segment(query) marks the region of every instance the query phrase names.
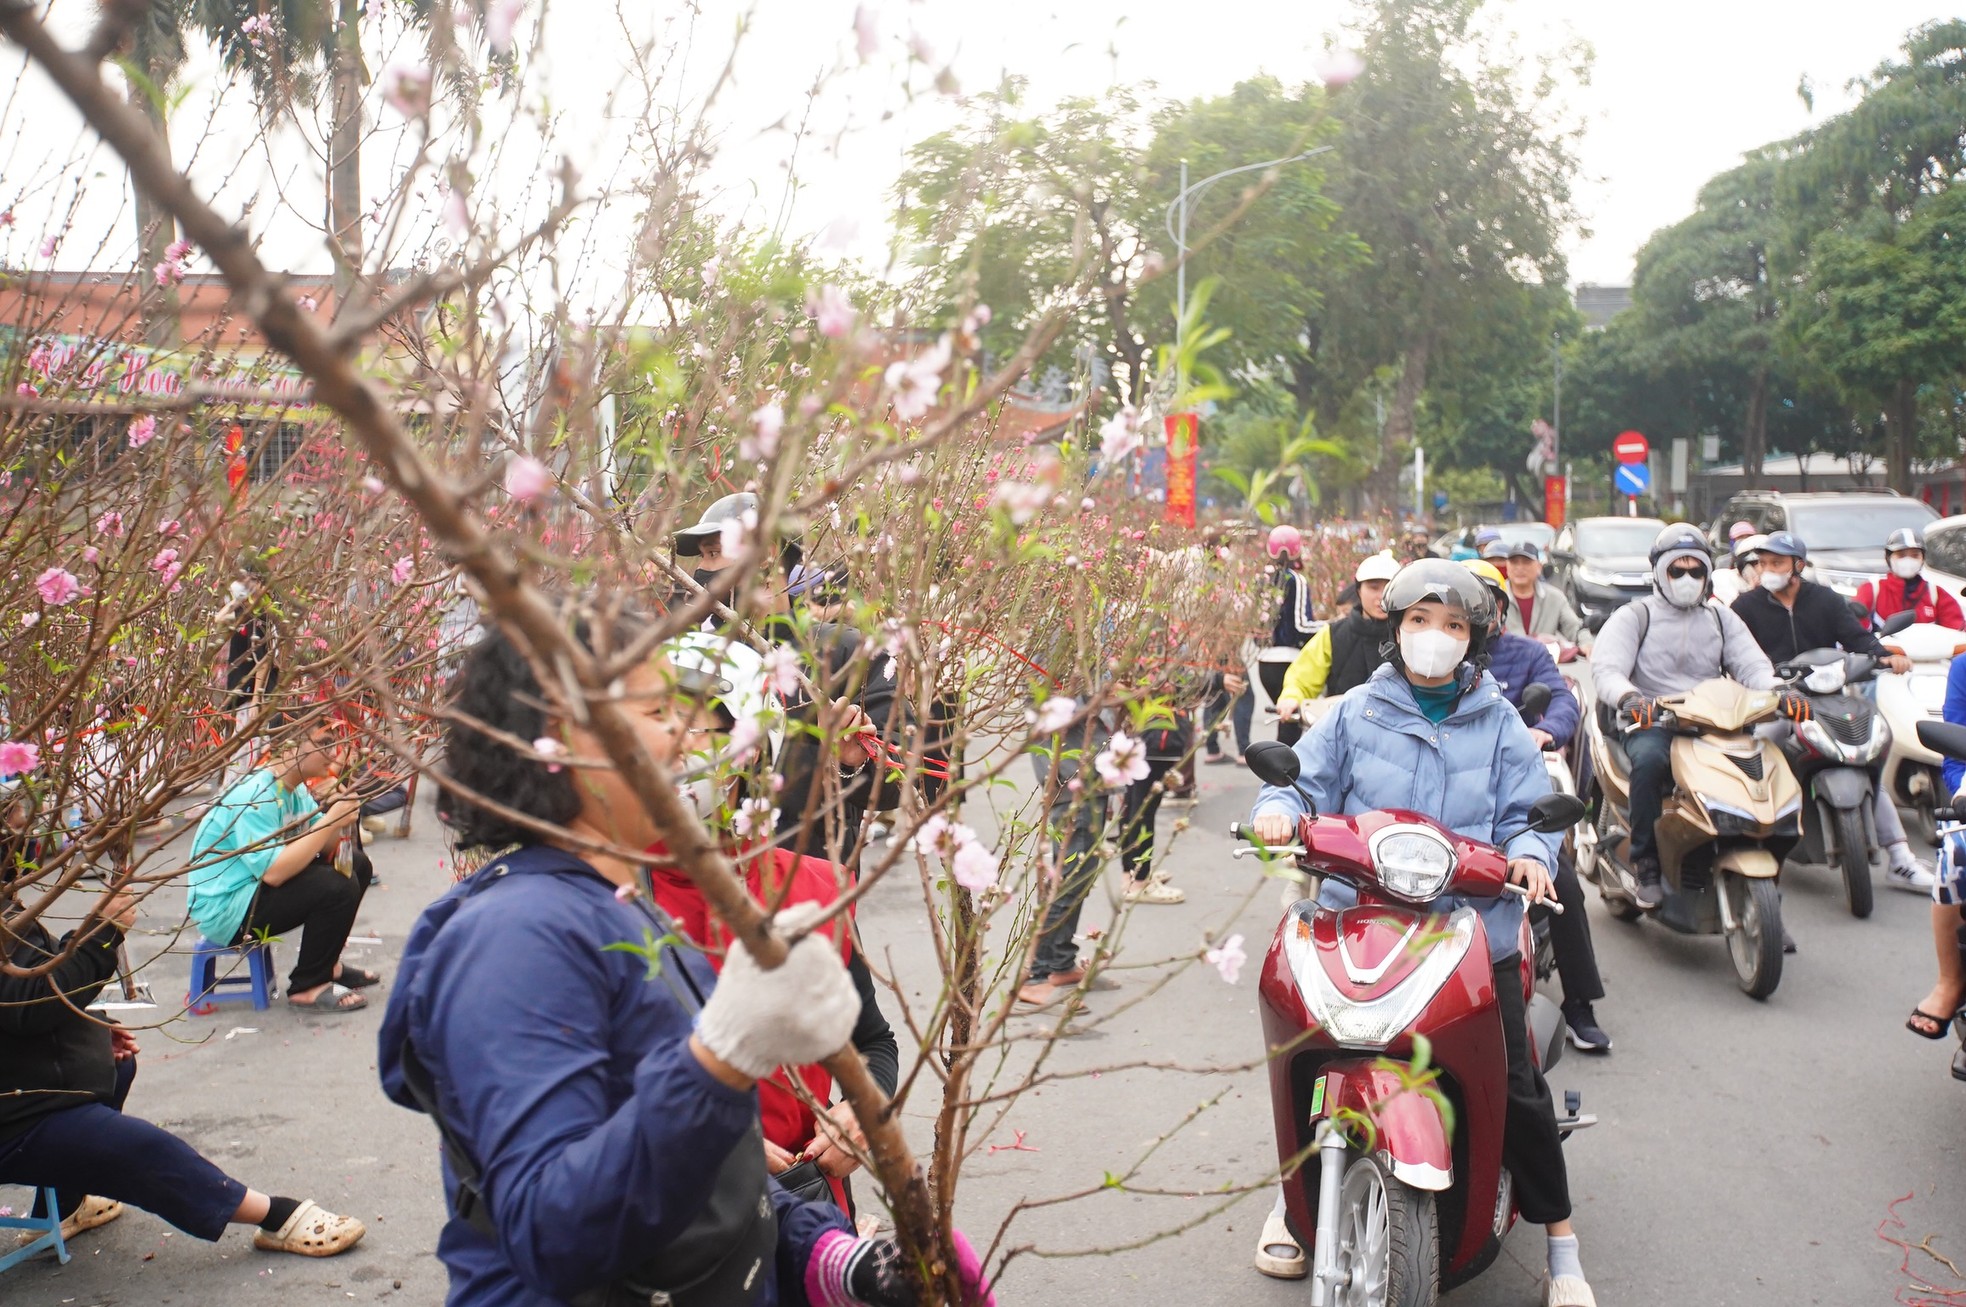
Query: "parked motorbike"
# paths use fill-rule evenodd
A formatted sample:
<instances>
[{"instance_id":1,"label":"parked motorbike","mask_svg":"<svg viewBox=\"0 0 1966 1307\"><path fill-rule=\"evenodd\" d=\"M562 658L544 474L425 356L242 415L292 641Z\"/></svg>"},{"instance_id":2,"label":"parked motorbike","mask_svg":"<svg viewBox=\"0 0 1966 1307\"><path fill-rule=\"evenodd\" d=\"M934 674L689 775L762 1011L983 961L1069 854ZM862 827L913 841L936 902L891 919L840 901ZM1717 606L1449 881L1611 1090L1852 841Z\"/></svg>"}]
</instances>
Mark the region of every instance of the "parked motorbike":
<instances>
[{"instance_id":1,"label":"parked motorbike","mask_svg":"<svg viewBox=\"0 0 1966 1307\"><path fill-rule=\"evenodd\" d=\"M1311 1306L1431 1307L1440 1292L1473 1277L1492 1263L1516 1217L1510 1182L1501 1162L1508 1066L1487 942L1478 914L1464 906L1445 913L1427 907L1443 893L1494 897L1513 890L1503 849L1457 835L1418 813L1378 810L1349 817L1308 815L1299 821L1294 846L1238 848L1235 855L1294 856L1309 875L1339 879L1359 891L1358 906L1331 910L1308 898L1288 910L1265 958L1259 992L1267 1042L1277 1146L1286 1174L1286 1217L1296 1238L1312 1233ZM1547 1068L1561 1053L1563 1025L1556 1003L1534 992L1526 961L1523 974L1533 1054ZM1245 755L1251 770L1271 785L1294 786L1300 771L1295 751L1263 741ZM1533 805L1531 830L1565 830L1584 814L1581 801L1552 793ZM1567 1095L1564 1134L1593 1123ZM1416 1063L1416 1042L1424 1036L1430 1051L1423 1070Z\"/></svg>"},{"instance_id":2,"label":"parked motorbike","mask_svg":"<svg viewBox=\"0 0 1966 1307\"><path fill-rule=\"evenodd\" d=\"M1672 893L1656 915L1662 924L1684 933L1724 935L1739 986L1753 998L1767 998L1779 984L1783 957L1778 876L1781 862L1800 835L1802 795L1778 747L1750 733L1754 724L1774 720L1779 698L1774 691L1754 691L1720 677L1661 700L1658 724L1676 732L1671 751L1673 786L1665 798L1656 830L1660 867ZM1629 727L1605 722L1602 711L1584 715L1591 778L1584 796L1591 814L1574 835L1578 875L1595 884L1612 916L1627 922L1640 919L1630 852L1630 765L1621 740Z\"/></svg>"},{"instance_id":3,"label":"parked motorbike","mask_svg":"<svg viewBox=\"0 0 1966 1307\"><path fill-rule=\"evenodd\" d=\"M1809 698L1811 719L1773 729L1796 781L1809 800L1803 808L1801 838L1793 853L1799 862L1837 867L1843 878L1847 907L1854 917L1868 918L1874 907L1873 863L1884 860L1876 832L1874 775L1891 743L1892 731L1869 698L1855 688L1871 680L1880 664L1875 658L1831 648L1806 651L1776 668L1776 674ZM1884 624L1883 634L1892 634L1911 625L1912 612L1897 613Z\"/></svg>"},{"instance_id":4,"label":"parked motorbike","mask_svg":"<svg viewBox=\"0 0 1966 1307\"><path fill-rule=\"evenodd\" d=\"M1931 844L1939 844L1939 822L1935 810L1947 800L1940 780L1941 755L1923 746L1917 733L1918 722L1941 720L1950 660L1966 650L1966 633L1930 623L1911 625L1889 637L1890 647L1912 659L1912 670L1904 675L1880 671L1874 679L1876 711L1890 729L1891 743L1885 757L1880 784L1909 819L1908 832Z\"/></svg>"}]
</instances>

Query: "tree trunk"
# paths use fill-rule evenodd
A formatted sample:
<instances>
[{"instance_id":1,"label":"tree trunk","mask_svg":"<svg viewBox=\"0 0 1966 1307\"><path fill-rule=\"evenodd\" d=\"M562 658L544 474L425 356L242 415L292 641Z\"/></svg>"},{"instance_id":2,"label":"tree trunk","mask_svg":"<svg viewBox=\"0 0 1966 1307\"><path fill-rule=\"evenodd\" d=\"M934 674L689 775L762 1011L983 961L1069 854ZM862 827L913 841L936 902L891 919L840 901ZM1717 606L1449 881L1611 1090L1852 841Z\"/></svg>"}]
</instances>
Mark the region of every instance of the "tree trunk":
<instances>
[{"instance_id":1,"label":"tree trunk","mask_svg":"<svg viewBox=\"0 0 1966 1307\"><path fill-rule=\"evenodd\" d=\"M362 126L360 101L362 68L359 32L360 7L356 0L338 0L332 83L333 109L328 146L328 197L330 244L334 265L334 311L337 316L351 299L362 264L360 145Z\"/></svg>"},{"instance_id":2,"label":"tree trunk","mask_svg":"<svg viewBox=\"0 0 1966 1307\"><path fill-rule=\"evenodd\" d=\"M1767 405L1768 378L1765 369L1757 369L1753 376L1743 428L1741 452L1744 488L1752 488L1762 475L1766 451Z\"/></svg>"},{"instance_id":3,"label":"tree trunk","mask_svg":"<svg viewBox=\"0 0 1966 1307\"><path fill-rule=\"evenodd\" d=\"M177 239L176 226L168 211L154 200L143 188L132 186L137 232L139 308L144 344L156 349L173 350L181 340L181 299L175 282L155 285L153 269L166 260L166 249ZM167 52L147 48L148 23L139 23L132 58L160 95L175 77L178 62ZM127 84L126 101L149 121L164 149L169 150L168 126L164 107L141 85L131 79Z\"/></svg>"},{"instance_id":4,"label":"tree trunk","mask_svg":"<svg viewBox=\"0 0 1966 1307\"><path fill-rule=\"evenodd\" d=\"M1367 478L1366 487L1375 501L1386 504L1397 504L1397 476L1408 457L1415 439L1417 406L1425 387L1432 342L1430 333L1424 332L1409 345L1402 362L1402 369L1387 413L1379 461Z\"/></svg>"},{"instance_id":5,"label":"tree trunk","mask_svg":"<svg viewBox=\"0 0 1966 1307\"><path fill-rule=\"evenodd\" d=\"M1887 414L1888 443L1887 447L1889 486L1901 493L1910 494L1913 488L1912 463L1916 447L1917 398L1915 381L1901 380L1894 386Z\"/></svg>"}]
</instances>

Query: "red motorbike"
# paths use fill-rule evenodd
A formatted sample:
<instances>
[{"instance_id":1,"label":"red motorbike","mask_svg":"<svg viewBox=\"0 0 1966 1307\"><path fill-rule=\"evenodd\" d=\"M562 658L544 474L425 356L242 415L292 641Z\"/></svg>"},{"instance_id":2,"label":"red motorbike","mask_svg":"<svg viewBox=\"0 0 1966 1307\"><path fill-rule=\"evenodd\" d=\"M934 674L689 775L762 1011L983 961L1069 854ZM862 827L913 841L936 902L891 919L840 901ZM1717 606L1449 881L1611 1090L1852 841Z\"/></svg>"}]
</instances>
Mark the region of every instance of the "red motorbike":
<instances>
[{"instance_id":1,"label":"red motorbike","mask_svg":"<svg viewBox=\"0 0 1966 1307\"><path fill-rule=\"evenodd\" d=\"M1294 856L1305 874L1338 880L1358 890L1358 906L1332 910L1307 897L1288 910L1264 961L1259 987L1288 1225L1312 1250L1311 1307L1431 1307L1439 1293L1473 1277L1493 1262L1516 1215L1502 1153L1508 1068L1493 971L1483 925L1471 907L1438 912L1429 906L1442 894L1496 897L1513 890L1503 849L1462 837L1417 812L1377 811L1350 816L1306 816L1298 822L1296 845L1238 848L1235 855ZM1533 1056L1547 1069L1563 1049L1560 1009L1535 991L1527 923L1521 949ZM1300 761L1291 748L1261 741L1245 754L1250 769L1271 785L1294 786ZM1528 828L1554 834L1582 819L1585 806L1574 795L1550 794L1536 801ZM1591 1124L1575 1094L1566 1096L1562 1133Z\"/></svg>"}]
</instances>

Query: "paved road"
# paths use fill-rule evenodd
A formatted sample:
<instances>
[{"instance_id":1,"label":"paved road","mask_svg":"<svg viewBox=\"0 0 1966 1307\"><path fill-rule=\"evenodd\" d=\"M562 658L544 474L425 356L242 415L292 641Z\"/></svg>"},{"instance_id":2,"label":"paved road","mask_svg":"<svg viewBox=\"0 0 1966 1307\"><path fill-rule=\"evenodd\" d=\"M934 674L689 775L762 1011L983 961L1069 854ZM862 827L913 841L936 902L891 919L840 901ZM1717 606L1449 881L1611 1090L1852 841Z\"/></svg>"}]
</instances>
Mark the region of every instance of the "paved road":
<instances>
[{"instance_id":1,"label":"paved road","mask_svg":"<svg viewBox=\"0 0 1966 1307\"><path fill-rule=\"evenodd\" d=\"M1959 1128L1966 1089L1946 1077L1948 1047L1918 1041L1898 1027L1930 972L1923 900L1883 892L1871 921L1848 919L1830 877L1820 872L1787 879L1788 915L1802 947L1772 1000L1755 1004L1736 991L1718 939L1688 940L1592 915L1611 995L1599 1009L1618 1046L1609 1059L1565 1058L1552 1077L1558 1089L1578 1089L1603 1123L1569 1145L1584 1257L1604 1304L1888 1304L1908 1281L1898 1270L1903 1253L1877 1237L1899 1199L1904 1232L1966 1262L1966 1175ZM1093 1022L1058 1047L1054 1066L1083 1072L1128 1061L1178 1062L1185 1070L1117 1071L1051 1083L1017 1103L967 1166L958 1219L984 1241L1016 1203L1099 1187L1103 1175L1130 1165L1206 1100L1215 1104L1156 1150L1135 1183L1170 1196L1112 1192L1019 1214L1004 1243L1036 1250L1013 1260L1001 1286L1004 1302L1301 1304L1304 1286L1262 1280L1247 1262L1267 1201L1259 1196L1211 1218L1207 1191L1254 1178L1274 1156L1260 1072L1209 1073L1260 1056L1251 966L1236 986L1193 966L1144 999L1152 973L1129 973L1119 993L1097 995ZM13 1306L441 1301L443 1277L431 1254L440 1215L433 1132L424 1121L383 1101L373 1075L376 1013L326 1019L235 1009L148 1034L132 1109L184 1134L253 1186L315 1199L368 1220L371 1235L353 1254L322 1262L254 1253L242 1232L206 1246L139 1212L80 1240L71 1266L33 1265L0 1276L0 1302ZM1279 914L1273 891L1253 892L1250 864L1229 862L1223 828L1244 813L1252 782L1231 767L1203 768L1200 802L1162 817L1169 867L1190 898L1180 907L1139 909L1124 929L1132 959L1193 952L1207 929L1236 929L1258 954ZM427 812L414 840L377 846L384 883L369 899L360 929L382 939L356 959L388 968L415 913L446 881ZM896 880L865 903L862 932L914 1003L929 995L920 889ZM1457 1307L1534 1302L1542 1255L1537 1232L1518 1230L1494 1270L1446 1300ZM1191 1223L1195 1227L1119 1255L1064 1257L1053 1254L1118 1246ZM160 996L181 990L184 964L173 956L153 973ZM1086 913L1088 929L1112 926L1111 898L1102 890ZM1912 1268L1948 1287L1966 1287L1920 1253ZM933 1132L918 1100L908 1126L920 1146ZM145 925L163 931L174 905L160 901Z\"/></svg>"}]
</instances>

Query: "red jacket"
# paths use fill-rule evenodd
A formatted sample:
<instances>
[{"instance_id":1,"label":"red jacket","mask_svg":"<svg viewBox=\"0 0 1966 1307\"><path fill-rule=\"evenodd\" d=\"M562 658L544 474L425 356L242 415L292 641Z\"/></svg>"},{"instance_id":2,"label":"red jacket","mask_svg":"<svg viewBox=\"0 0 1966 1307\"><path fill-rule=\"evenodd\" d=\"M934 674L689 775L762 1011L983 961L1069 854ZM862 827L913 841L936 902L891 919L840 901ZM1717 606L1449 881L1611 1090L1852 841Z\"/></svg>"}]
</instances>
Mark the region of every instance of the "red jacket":
<instances>
[{"instance_id":1,"label":"red jacket","mask_svg":"<svg viewBox=\"0 0 1966 1307\"><path fill-rule=\"evenodd\" d=\"M762 853L738 855L749 893L769 907L783 907L802 902L830 905L840 893L832 862L777 848L768 860ZM706 949L719 951L709 959L713 968L722 969L721 950L730 946L731 936L709 908L696 886L678 869L658 865L651 866L651 884L657 903L691 939ZM818 1132L813 1115L788 1086L789 1070L782 1068L758 1085L763 1133L768 1140L795 1154L805 1149ZM828 1073L817 1064L798 1068L796 1073L817 1102L829 1102L833 1084ZM842 917L835 917L821 929L839 943L844 960L852 957L851 930ZM649 851L660 855L660 846Z\"/></svg>"},{"instance_id":2,"label":"red jacket","mask_svg":"<svg viewBox=\"0 0 1966 1307\"><path fill-rule=\"evenodd\" d=\"M1908 608L1915 608L1919 624L1936 624L1954 629L1966 629L1966 618L1957 599L1945 590L1929 581L1921 574L1908 583L1893 574L1861 586L1856 595L1856 602L1871 610L1874 619L1888 618Z\"/></svg>"}]
</instances>

